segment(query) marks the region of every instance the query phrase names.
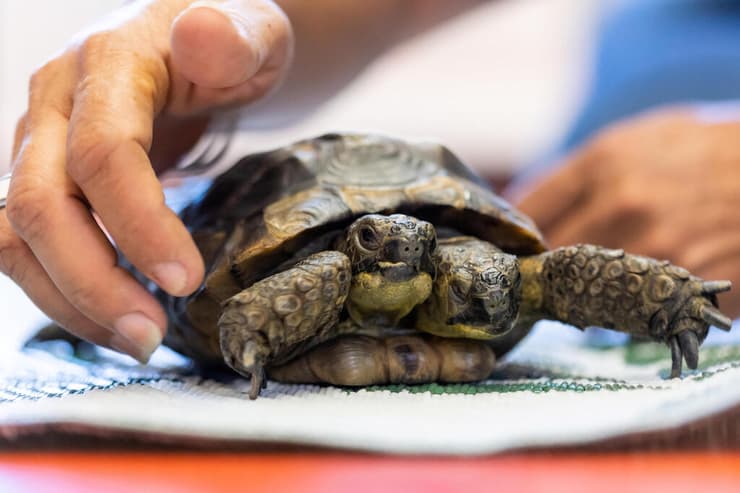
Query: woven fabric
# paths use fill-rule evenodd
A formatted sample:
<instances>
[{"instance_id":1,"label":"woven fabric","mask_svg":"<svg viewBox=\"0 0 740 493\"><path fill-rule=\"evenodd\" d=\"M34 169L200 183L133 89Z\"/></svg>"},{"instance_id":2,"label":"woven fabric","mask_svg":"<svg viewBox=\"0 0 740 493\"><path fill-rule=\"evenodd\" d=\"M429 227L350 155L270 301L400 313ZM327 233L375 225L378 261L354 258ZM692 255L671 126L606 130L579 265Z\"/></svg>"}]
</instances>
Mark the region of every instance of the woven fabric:
<instances>
[{"instance_id":1,"label":"woven fabric","mask_svg":"<svg viewBox=\"0 0 740 493\"><path fill-rule=\"evenodd\" d=\"M247 399L248 383L239 377L196 375L186 360L165 349L158 351L149 366L136 365L132 360L104 350L75 355L65 343L51 343L23 351L5 348L0 366L0 432L8 444L41 437L50 429L74 433L113 436L135 434L154 443L200 440L204 442L240 444L284 444L337 447L356 450L419 454L481 454L516 449L582 444L629 434L670 431L740 405L740 347L734 334L711 333L709 344L702 347L700 368L679 380L666 379L671 366L666 347L654 344L603 346L594 337L556 323L543 323L509 355L489 381L474 385L385 386L356 390L314 386L284 385L271 382L257 401ZM29 323L39 316L15 291L15 323ZM28 333L28 325L17 333Z\"/></svg>"}]
</instances>

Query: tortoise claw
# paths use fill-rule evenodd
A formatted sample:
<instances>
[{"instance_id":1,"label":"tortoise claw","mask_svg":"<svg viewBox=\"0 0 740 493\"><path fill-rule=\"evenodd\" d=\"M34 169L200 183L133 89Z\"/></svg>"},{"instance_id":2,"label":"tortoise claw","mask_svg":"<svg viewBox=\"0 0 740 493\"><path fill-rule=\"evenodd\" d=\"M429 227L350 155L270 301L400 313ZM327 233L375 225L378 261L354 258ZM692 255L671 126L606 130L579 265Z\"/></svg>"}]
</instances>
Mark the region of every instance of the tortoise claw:
<instances>
[{"instance_id":1,"label":"tortoise claw","mask_svg":"<svg viewBox=\"0 0 740 493\"><path fill-rule=\"evenodd\" d=\"M720 281L705 281L702 283L701 294L708 295L715 294L728 291L731 289L732 285L731 281L727 280L722 280Z\"/></svg>"},{"instance_id":2,"label":"tortoise claw","mask_svg":"<svg viewBox=\"0 0 740 493\"><path fill-rule=\"evenodd\" d=\"M672 364L671 373L671 378L678 378L681 376L682 368L682 350L678 340L677 336L674 336L669 339L669 343L671 351Z\"/></svg>"},{"instance_id":3,"label":"tortoise claw","mask_svg":"<svg viewBox=\"0 0 740 493\"><path fill-rule=\"evenodd\" d=\"M697 334L689 330L681 332L677 335L679 345L687 365L692 370L697 368L699 356L699 342Z\"/></svg>"},{"instance_id":4,"label":"tortoise claw","mask_svg":"<svg viewBox=\"0 0 740 493\"><path fill-rule=\"evenodd\" d=\"M250 390L248 394L250 399L255 400L259 395L261 390L267 387L267 383L264 365L266 364L264 356L264 347L254 340L248 340L243 346L235 351L227 344L224 348L224 360L227 365L243 376L250 379L251 383Z\"/></svg>"},{"instance_id":5,"label":"tortoise claw","mask_svg":"<svg viewBox=\"0 0 740 493\"><path fill-rule=\"evenodd\" d=\"M255 366L251 371L251 385L249 395L250 400L255 400L259 395L262 389L266 388L267 384L265 377L265 372L262 366Z\"/></svg>"},{"instance_id":6,"label":"tortoise claw","mask_svg":"<svg viewBox=\"0 0 740 493\"><path fill-rule=\"evenodd\" d=\"M706 323L726 331L731 330L732 324L732 320L723 314L713 306L703 306L700 313L701 317Z\"/></svg>"}]
</instances>

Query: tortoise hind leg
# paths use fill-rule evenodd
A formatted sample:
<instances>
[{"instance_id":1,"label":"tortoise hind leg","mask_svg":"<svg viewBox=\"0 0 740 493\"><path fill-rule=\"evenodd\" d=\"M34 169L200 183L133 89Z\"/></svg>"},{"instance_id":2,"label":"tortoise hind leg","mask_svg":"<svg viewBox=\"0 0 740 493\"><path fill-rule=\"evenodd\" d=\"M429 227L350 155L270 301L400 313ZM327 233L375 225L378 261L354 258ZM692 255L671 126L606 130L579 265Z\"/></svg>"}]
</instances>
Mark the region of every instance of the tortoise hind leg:
<instances>
[{"instance_id":1,"label":"tortoise hind leg","mask_svg":"<svg viewBox=\"0 0 740 493\"><path fill-rule=\"evenodd\" d=\"M495 356L489 345L480 341L413 335L403 335L380 338L363 335L345 335L326 342L285 364L267 369L271 378L288 383L325 383L342 386L362 386L384 384L415 384L437 382L469 382L483 380L491 374L495 363Z\"/></svg>"},{"instance_id":2,"label":"tortoise hind leg","mask_svg":"<svg viewBox=\"0 0 740 493\"><path fill-rule=\"evenodd\" d=\"M336 335L339 316L349 291L351 272L349 260L344 254L334 251L325 251L310 256L293 267L256 283L227 300L218 323L221 349L225 362L238 373L251 378L250 398L256 398L264 385L264 367L283 362L313 346Z\"/></svg>"}]
</instances>

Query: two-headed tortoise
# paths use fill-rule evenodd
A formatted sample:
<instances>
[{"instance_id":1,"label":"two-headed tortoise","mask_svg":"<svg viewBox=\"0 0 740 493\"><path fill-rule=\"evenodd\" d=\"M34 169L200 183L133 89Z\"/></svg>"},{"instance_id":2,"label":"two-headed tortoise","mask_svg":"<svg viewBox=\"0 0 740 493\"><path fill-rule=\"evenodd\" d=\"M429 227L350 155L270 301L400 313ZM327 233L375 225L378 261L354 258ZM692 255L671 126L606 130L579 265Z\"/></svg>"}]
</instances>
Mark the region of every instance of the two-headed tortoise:
<instances>
[{"instance_id":1,"label":"two-headed tortoise","mask_svg":"<svg viewBox=\"0 0 740 493\"><path fill-rule=\"evenodd\" d=\"M466 382L486 379L498 358L516 344L538 319L555 319L578 327L599 326L669 343L673 360L672 376L680 376L683 357L690 368L697 367L698 347L707 335L709 323L728 330L732 322L717 310L716 293L730 289L729 281L705 282L681 268L661 261L591 245L579 245L547 251L535 224L495 194L448 150L440 145L413 144L374 135L326 135L266 153L246 157L213 182L205 194L181 212L206 261L207 275L201 290L188 298L174 298L158 292L171 317L166 344L204 364L224 363L251 380L250 398L257 397L267 377L280 381L359 386L385 383Z\"/></svg>"}]
</instances>

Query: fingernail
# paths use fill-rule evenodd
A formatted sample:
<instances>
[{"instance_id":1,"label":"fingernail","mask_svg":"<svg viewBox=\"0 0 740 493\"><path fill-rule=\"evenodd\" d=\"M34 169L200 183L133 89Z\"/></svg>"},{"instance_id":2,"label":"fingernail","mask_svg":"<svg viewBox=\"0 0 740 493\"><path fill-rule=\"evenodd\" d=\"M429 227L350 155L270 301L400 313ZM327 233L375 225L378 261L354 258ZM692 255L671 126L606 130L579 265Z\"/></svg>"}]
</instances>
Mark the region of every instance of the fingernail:
<instances>
[{"instance_id":1,"label":"fingernail","mask_svg":"<svg viewBox=\"0 0 740 493\"><path fill-rule=\"evenodd\" d=\"M151 355L160 344L162 339L162 332L158 325L141 313L136 312L124 315L115 321L113 329L116 333L109 342L110 346L117 350L127 353L145 365Z\"/></svg>"},{"instance_id":2,"label":"fingernail","mask_svg":"<svg viewBox=\"0 0 740 493\"><path fill-rule=\"evenodd\" d=\"M255 26L255 21L249 16L244 13L242 9L232 7L225 3L211 0L200 0L191 4L188 8L188 10L205 7L217 12L224 16L234 27L239 35L243 38L250 41L253 46L257 67L261 66L266 54L267 48L260 38L254 36Z\"/></svg>"},{"instance_id":3,"label":"fingernail","mask_svg":"<svg viewBox=\"0 0 740 493\"><path fill-rule=\"evenodd\" d=\"M173 295L183 294L187 284L187 273L184 267L179 262L168 262L155 265L153 269L153 273L154 281L164 290Z\"/></svg>"},{"instance_id":4,"label":"fingernail","mask_svg":"<svg viewBox=\"0 0 740 493\"><path fill-rule=\"evenodd\" d=\"M194 2L189 6L187 10L192 10L200 8L207 8L222 15L234 25L240 35L245 35L246 33L244 24L240 20L240 16L236 15L239 12L219 2L211 0L201 0Z\"/></svg>"},{"instance_id":5,"label":"fingernail","mask_svg":"<svg viewBox=\"0 0 740 493\"><path fill-rule=\"evenodd\" d=\"M193 9L194 8L205 7L212 8L219 11L222 11L221 6L218 1L210 0L199 0L190 4L189 8Z\"/></svg>"}]
</instances>

